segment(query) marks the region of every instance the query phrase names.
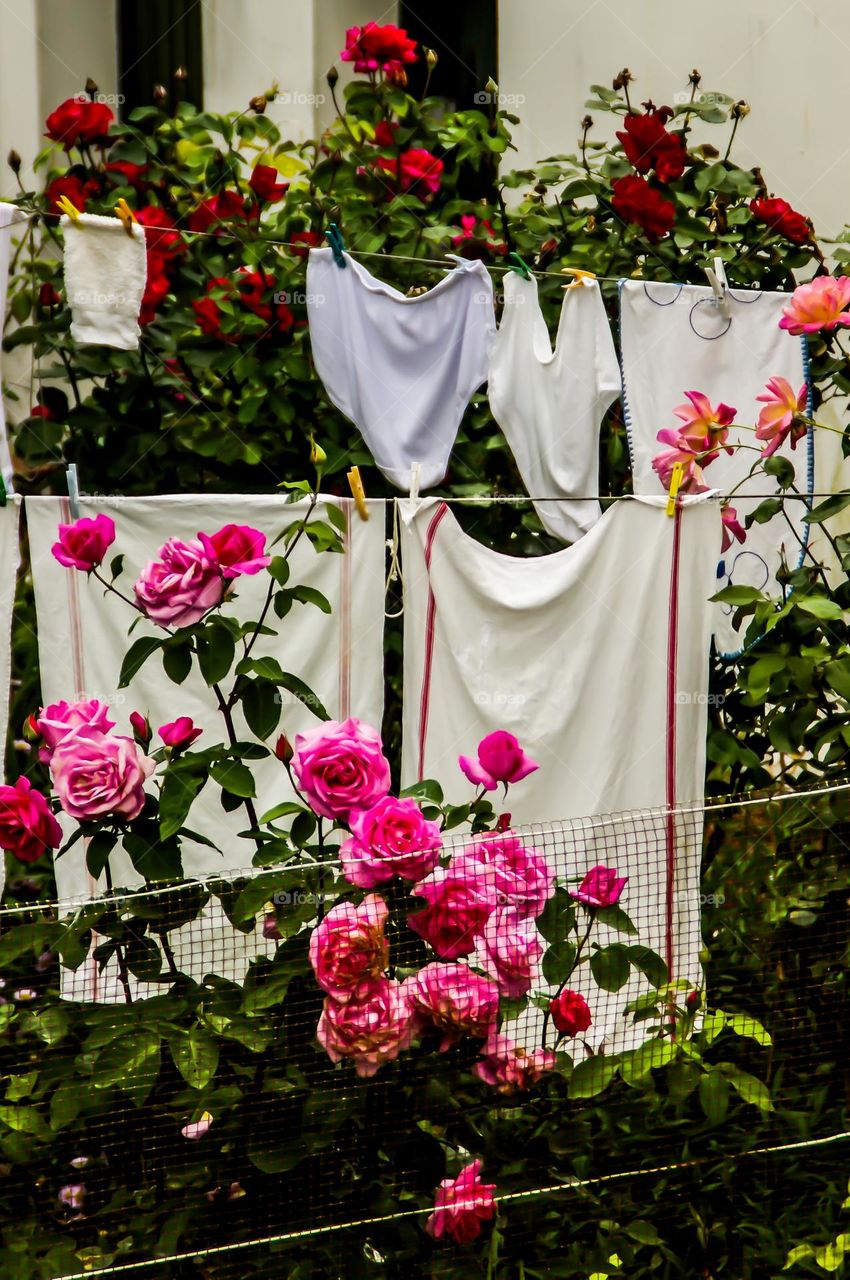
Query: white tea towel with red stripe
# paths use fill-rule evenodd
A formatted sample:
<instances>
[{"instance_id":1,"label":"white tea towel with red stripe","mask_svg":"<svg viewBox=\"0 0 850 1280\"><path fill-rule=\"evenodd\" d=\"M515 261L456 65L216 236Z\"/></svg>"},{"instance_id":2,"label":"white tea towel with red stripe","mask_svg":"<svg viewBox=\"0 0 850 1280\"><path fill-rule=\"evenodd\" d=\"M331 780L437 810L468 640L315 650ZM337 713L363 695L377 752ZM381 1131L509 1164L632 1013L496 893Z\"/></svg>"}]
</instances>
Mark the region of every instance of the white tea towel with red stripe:
<instances>
[{"instance_id":1,"label":"white tea towel with red stripe","mask_svg":"<svg viewBox=\"0 0 850 1280\"><path fill-rule=\"evenodd\" d=\"M718 501L701 497L685 499L676 516L667 517L665 499L620 500L573 546L550 555L519 559L486 548L463 530L450 508L436 499L401 502L405 606L403 785L436 777L450 803L470 801L475 790L458 767L459 755L474 756L479 739L500 728L513 733L540 768L510 789L507 799L494 792L493 804L511 812L513 825L640 811L640 840L634 823L603 822L577 827L573 876L601 863L631 877L625 905L639 929L639 941L669 960L674 976L698 980L701 822L671 823L664 810L674 805L702 804L704 790L708 665L716 559L721 537ZM627 1031L622 1008L643 987L637 978L608 1000L610 1015L594 1022L594 1042L616 1045Z\"/></svg>"},{"instance_id":2,"label":"white tea towel with red stripe","mask_svg":"<svg viewBox=\"0 0 850 1280\"><path fill-rule=\"evenodd\" d=\"M139 624L128 639L133 610L85 574L61 567L50 553L59 523L70 519L66 498L30 498L26 504L37 611L42 692L45 704L65 699L96 697L109 704L119 732L129 732L129 713L138 710L149 717L157 746L156 728L186 714L203 730L197 749L223 741L225 734L214 696L195 670L181 685L173 683L164 675L159 654L149 658L127 689L118 689L119 670L128 646L142 634L157 634L151 624ZM259 637L254 655L269 655L309 686L334 719L352 715L380 727L383 709L383 658L385 503L370 501L371 520L361 521L350 498L319 501L313 520L326 520L329 505L340 506L345 517L344 553L317 552L307 537L301 537L290 556L291 585L302 584L322 593L332 606L329 615L313 604L295 604L284 619L270 618L279 634ZM124 554L124 571L117 584L128 594L142 567L172 535L186 540L233 523L246 524L266 532L268 542L305 515L306 500L290 504L275 496L178 496L133 498L80 497L81 515L108 514L116 523L116 538L110 554ZM235 835L248 826L243 808L225 814L217 785L208 783L192 806L186 825L213 841L221 852L187 841L182 847L186 877L217 875L250 864L254 846ZM214 971L239 980L262 938L238 934L226 923L216 927L207 907L203 930L196 924L187 928L183 942L194 977ZM273 757L249 762L256 781L258 815L293 796L284 767ZM59 897L99 896L104 886L90 879L80 847L75 846L55 863ZM63 994L74 998L123 999L112 968L97 977L85 964L74 976L65 971ZM259 618L269 576L240 576L236 599L225 611L243 622ZM297 697L281 690L282 716L267 745L282 731L290 738L319 722ZM112 855L112 882L128 888L141 880L122 850ZM237 714L237 734L256 740Z\"/></svg>"}]
</instances>

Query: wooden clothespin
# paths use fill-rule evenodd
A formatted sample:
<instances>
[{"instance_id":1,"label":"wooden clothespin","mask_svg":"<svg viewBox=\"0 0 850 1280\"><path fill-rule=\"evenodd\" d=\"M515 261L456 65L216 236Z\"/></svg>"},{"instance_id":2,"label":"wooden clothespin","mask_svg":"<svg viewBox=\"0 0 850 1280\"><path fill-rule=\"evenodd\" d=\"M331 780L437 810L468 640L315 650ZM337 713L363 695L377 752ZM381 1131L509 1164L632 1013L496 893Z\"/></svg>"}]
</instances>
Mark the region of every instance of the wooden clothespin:
<instances>
[{"instance_id":1,"label":"wooden clothespin","mask_svg":"<svg viewBox=\"0 0 850 1280\"><path fill-rule=\"evenodd\" d=\"M128 236L133 237L133 224L138 221L134 212L128 205L126 200L122 197L118 201L115 207L115 213L121 222Z\"/></svg>"},{"instance_id":2,"label":"wooden clothespin","mask_svg":"<svg viewBox=\"0 0 850 1280\"><path fill-rule=\"evenodd\" d=\"M77 208L66 195L61 195L56 202L57 207L74 223L78 225L80 218L80 212Z\"/></svg>"},{"instance_id":3,"label":"wooden clothespin","mask_svg":"<svg viewBox=\"0 0 850 1280\"><path fill-rule=\"evenodd\" d=\"M369 521L369 512L366 500L365 492L358 466L353 466L347 473L347 480L360 518L365 521Z\"/></svg>"},{"instance_id":4,"label":"wooden clothespin","mask_svg":"<svg viewBox=\"0 0 850 1280\"><path fill-rule=\"evenodd\" d=\"M582 287L586 281L596 280L597 276L595 272L579 268L566 267L561 269L561 273L575 278L571 282L563 286L564 290L569 290Z\"/></svg>"},{"instance_id":5,"label":"wooden clothespin","mask_svg":"<svg viewBox=\"0 0 850 1280\"><path fill-rule=\"evenodd\" d=\"M80 493L79 486L78 472L76 463L69 463L66 469L66 479L70 511L72 519L75 521L79 519L81 515L79 500Z\"/></svg>"},{"instance_id":6,"label":"wooden clothespin","mask_svg":"<svg viewBox=\"0 0 850 1280\"><path fill-rule=\"evenodd\" d=\"M720 314L727 319L731 319L731 313L728 298L728 284L723 261L718 255L713 258L713 268L705 267L705 273L713 294L715 304Z\"/></svg>"},{"instance_id":7,"label":"wooden clothespin","mask_svg":"<svg viewBox=\"0 0 850 1280\"><path fill-rule=\"evenodd\" d=\"M419 494L421 471L421 465L418 461L411 464L411 471L409 495L411 502L415 502L419 499Z\"/></svg>"},{"instance_id":8,"label":"wooden clothespin","mask_svg":"<svg viewBox=\"0 0 850 1280\"><path fill-rule=\"evenodd\" d=\"M682 482L684 469L682 462L676 462L673 467L666 508L666 515L670 517L675 515L677 504L677 498Z\"/></svg>"}]
</instances>

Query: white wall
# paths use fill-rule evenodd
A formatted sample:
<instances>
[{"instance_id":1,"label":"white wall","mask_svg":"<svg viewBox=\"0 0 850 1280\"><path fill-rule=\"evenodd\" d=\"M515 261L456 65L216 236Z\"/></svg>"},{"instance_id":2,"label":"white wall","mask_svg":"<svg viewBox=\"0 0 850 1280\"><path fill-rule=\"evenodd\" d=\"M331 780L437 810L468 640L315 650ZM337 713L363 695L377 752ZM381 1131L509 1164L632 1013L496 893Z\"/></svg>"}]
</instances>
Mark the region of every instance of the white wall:
<instances>
[{"instance_id":1,"label":"white wall","mask_svg":"<svg viewBox=\"0 0 850 1280\"><path fill-rule=\"evenodd\" d=\"M695 65L703 74L702 87L747 99L753 110L739 129L732 158L745 167L760 164L768 187L813 219L820 237L829 238L850 221L850 142L846 129L847 69L850 64L850 4L845 0L715 0L710 6L696 0L502 0L500 7L500 91L523 99L514 111L524 121L514 137L520 153L507 163L520 168L546 156L574 152L589 83L609 84L618 71L627 65L638 78L632 89L634 102L651 98L658 104L669 102L676 92L687 88L688 73ZM596 113L595 138L612 128L610 116ZM713 141L724 136L719 125L706 132Z\"/></svg>"}]
</instances>

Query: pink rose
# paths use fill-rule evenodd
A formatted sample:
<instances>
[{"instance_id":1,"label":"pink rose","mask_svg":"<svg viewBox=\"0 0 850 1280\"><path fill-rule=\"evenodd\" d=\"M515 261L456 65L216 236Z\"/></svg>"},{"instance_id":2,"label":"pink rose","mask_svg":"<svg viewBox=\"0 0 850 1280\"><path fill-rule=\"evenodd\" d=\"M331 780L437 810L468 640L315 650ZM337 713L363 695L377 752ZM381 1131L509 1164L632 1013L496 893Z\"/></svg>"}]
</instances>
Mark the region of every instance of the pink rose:
<instances>
[{"instance_id":1,"label":"pink rose","mask_svg":"<svg viewBox=\"0 0 850 1280\"><path fill-rule=\"evenodd\" d=\"M351 883L363 888L371 888L398 875L405 879L418 880L428 875L438 863L442 841L438 823L425 819L418 804L411 798L399 799L387 796L368 809L351 814L349 821L353 835L341 845L340 854L344 874Z\"/></svg>"},{"instance_id":2,"label":"pink rose","mask_svg":"<svg viewBox=\"0 0 850 1280\"><path fill-rule=\"evenodd\" d=\"M511 998L518 998L528 993L537 977L545 945L531 917L522 917L514 907L499 907L491 914L484 926L482 935L478 941L475 963L497 982L500 993Z\"/></svg>"},{"instance_id":3,"label":"pink rose","mask_svg":"<svg viewBox=\"0 0 850 1280\"><path fill-rule=\"evenodd\" d=\"M543 854L511 835L485 835L475 839L455 857L451 867L459 869L474 861L484 869L488 882L494 889L498 903L516 907L521 915L536 917L541 913L555 889L555 877Z\"/></svg>"},{"instance_id":4,"label":"pink rose","mask_svg":"<svg viewBox=\"0 0 850 1280\"><path fill-rule=\"evenodd\" d=\"M49 763L54 749L62 738L68 733L85 725L105 734L115 726L115 722L109 719L109 707L95 698L74 703L63 701L49 705L41 710L36 719L36 727L42 738L42 746L39 753L39 758L42 763Z\"/></svg>"},{"instance_id":5,"label":"pink rose","mask_svg":"<svg viewBox=\"0 0 850 1280\"><path fill-rule=\"evenodd\" d=\"M58 848L62 841L62 833L46 798L32 786L27 778L19 776L14 785L0 785L0 849L10 851L20 862L31 863L36 861L49 849Z\"/></svg>"},{"instance_id":6,"label":"pink rose","mask_svg":"<svg viewBox=\"0 0 850 1280\"><path fill-rule=\"evenodd\" d=\"M490 1035L482 1052L481 1060L472 1067L472 1072L483 1081L505 1094L526 1090L538 1082L542 1075L555 1069L557 1062L556 1054L550 1050L538 1049L530 1053L512 1042L508 1036L500 1034L494 1030Z\"/></svg>"},{"instance_id":7,"label":"pink rose","mask_svg":"<svg viewBox=\"0 0 850 1280\"><path fill-rule=\"evenodd\" d=\"M496 1210L495 1184L483 1184L480 1177L481 1161L476 1160L465 1166L456 1179L445 1179L440 1183L435 1196L435 1209L428 1219L425 1228L426 1232L436 1239L449 1235L457 1244L468 1244L480 1235L483 1222L493 1218Z\"/></svg>"},{"instance_id":8,"label":"pink rose","mask_svg":"<svg viewBox=\"0 0 850 1280\"><path fill-rule=\"evenodd\" d=\"M327 996L317 1030L317 1038L334 1063L346 1058L353 1059L357 1075L371 1078L384 1063L395 1060L400 1052L411 1044L414 1032L412 1012L408 996L402 983L381 977L375 981L360 999L340 1003Z\"/></svg>"},{"instance_id":9,"label":"pink rose","mask_svg":"<svg viewBox=\"0 0 850 1280\"><path fill-rule=\"evenodd\" d=\"M746 529L739 523L737 511L727 500L721 507L722 536L721 541L721 554L725 554L732 545L734 540L743 543L746 539Z\"/></svg>"},{"instance_id":10,"label":"pink rose","mask_svg":"<svg viewBox=\"0 0 850 1280\"><path fill-rule=\"evenodd\" d=\"M518 782L540 767L525 754L515 736L503 730L498 730L484 737L478 745L476 761L461 755L458 762L462 771L471 782L488 790L495 790L499 783L509 784Z\"/></svg>"},{"instance_id":11,"label":"pink rose","mask_svg":"<svg viewBox=\"0 0 850 1280\"><path fill-rule=\"evenodd\" d=\"M427 907L408 917L408 926L431 945L439 956L450 960L469 953L475 948L475 940L497 903L497 895L493 878L480 863L462 863L457 858L448 869L438 868L429 876L414 887L414 893L426 899Z\"/></svg>"},{"instance_id":12,"label":"pink rose","mask_svg":"<svg viewBox=\"0 0 850 1280\"><path fill-rule=\"evenodd\" d=\"M271 556L265 554L266 535L250 526L229 524L210 536L199 532L198 537L209 559L217 561L226 580L242 575L254 575L270 564Z\"/></svg>"},{"instance_id":13,"label":"pink rose","mask_svg":"<svg viewBox=\"0 0 850 1280\"><path fill-rule=\"evenodd\" d=\"M196 623L212 608L221 603L226 587L218 561L210 557L200 541L185 542L172 537L158 551L160 559L148 562L134 587L136 598L145 615L162 626L186 627Z\"/></svg>"},{"instance_id":14,"label":"pink rose","mask_svg":"<svg viewBox=\"0 0 850 1280\"><path fill-rule=\"evenodd\" d=\"M319 986L339 1004L366 996L387 968L389 958L389 948L383 932L388 913L386 903L379 895L369 894L359 906L344 900L334 906L312 932L309 947L310 960Z\"/></svg>"},{"instance_id":15,"label":"pink rose","mask_svg":"<svg viewBox=\"0 0 850 1280\"><path fill-rule=\"evenodd\" d=\"M204 731L195 726L191 718L186 716L181 716L174 721L164 725L158 730L159 735L165 746L173 750L184 749L191 745Z\"/></svg>"},{"instance_id":16,"label":"pink rose","mask_svg":"<svg viewBox=\"0 0 850 1280\"><path fill-rule=\"evenodd\" d=\"M570 896L590 909L599 909L617 904L629 877L618 877L617 870L598 865L586 873L578 889L569 891Z\"/></svg>"},{"instance_id":17,"label":"pink rose","mask_svg":"<svg viewBox=\"0 0 850 1280\"><path fill-rule=\"evenodd\" d=\"M592 1024L591 1012L587 1001L580 993L569 989L564 989L551 1001L550 1012L554 1023L559 1032L568 1037L572 1038L586 1031Z\"/></svg>"},{"instance_id":18,"label":"pink rose","mask_svg":"<svg viewBox=\"0 0 850 1280\"><path fill-rule=\"evenodd\" d=\"M138 816L145 804L144 783L155 768L155 762L140 751L132 738L104 733L90 726L83 726L65 735L54 749L50 765L54 787L61 806L73 818L82 821L113 815L129 821Z\"/></svg>"},{"instance_id":19,"label":"pink rose","mask_svg":"<svg viewBox=\"0 0 850 1280\"><path fill-rule=\"evenodd\" d=\"M757 440L768 442L762 450L762 458L770 457L781 447L786 438L790 438L791 448L795 450L797 442L807 434L806 412L808 401L808 386L804 383L796 392L784 377L774 375L767 383L764 393L755 398L766 406L761 409L755 434Z\"/></svg>"},{"instance_id":20,"label":"pink rose","mask_svg":"<svg viewBox=\"0 0 850 1280\"><path fill-rule=\"evenodd\" d=\"M465 1036L486 1037L495 1024L499 1009L499 992L495 982L475 974L466 964L432 962L404 981L416 1019L418 1030L432 1024L442 1035L438 1050L443 1053Z\"/></svg>"},{"instance_id":21,"label":"pink rose","mask_svg":"<svg viewBox=\"0 0 850 1280\"><path fill-rule=\"evenodd\" d=\"M839 326L850 326L850 277L817 276L810 281L800 285L795 289L779 323L779 327L795 336L817 332L823 329L830 331Z\"/></svg>"},{"instance_id":22,"label":"pink rose","mask_svg":"<svg viewBox=\"0 0 850 1280\"><path fill-rule=\"evenodd\" d=\"M190 1140L198 1140L203 1137L207 1133L213 1122L214 1117L210 1112L204 1111L199 1119L195 1122L189 1123L181 1129L181 1135Z\"/></svg>"},{"instance_id":23,"label":"pink rose","mask_svg":"<svg viewBox=\"0 0 850 1280\"><path fill-rule=\"evenodd\" d=\"M58 528L58 541L50 548L54 557L63 566L83 571L91 571L102 563L108 549L115 539L115 524L111 518L99 513L94 519L83 517L68 525L60 524Z\"/></svg>"},{"instance_id":24,"label":"pink rose","mask_svg":"<svg viewBox=\"0 0 850 1280\"><path fill-rule=\"evenodd\" d=\"M328 721L296 737L292 765L300 790L316 814L333 819L346 819L351 811L367 809L388 793L390 786L390 766L383 752L380 734L373 728L354 718L342 722Z\"/></svg>"}]
</instances>

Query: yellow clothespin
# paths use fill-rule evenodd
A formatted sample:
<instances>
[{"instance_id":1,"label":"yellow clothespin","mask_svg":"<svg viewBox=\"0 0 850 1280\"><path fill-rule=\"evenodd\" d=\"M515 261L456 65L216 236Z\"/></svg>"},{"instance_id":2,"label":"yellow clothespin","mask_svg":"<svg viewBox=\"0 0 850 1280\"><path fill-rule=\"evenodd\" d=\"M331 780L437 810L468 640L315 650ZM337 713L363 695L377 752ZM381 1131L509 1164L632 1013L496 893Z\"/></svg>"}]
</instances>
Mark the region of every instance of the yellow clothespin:
<instances>
[{"instance_id":1,"label":"yellow clothespin","mask_svg":"<svg viewBox=\"0 0 850 1280\"><path fill-rule=\"evenodd\" d=\"M56 204L59 209L75 224L79 222L80 212L65 194L57 199Z\"/></svg>"},{"instance_id":2,"label":"yellow clothespin","mask_svg":"<svg viewBox=\"0 0 850 1280\"><path fill-rule=\"evenodd\" d=\"M354 466L347 472L347 478L352 495L354 499L357 510L362 520L368 521L369 517L369 511L366 501L366 497L358 466Z\"/></svg>"},{"instance_id":3,"label":"yellow clothespin","mask_svg":"<svg viewBox=\"0 0 850 1280\"><path fill-rule=\"evenodd\" d=\"M562 287L566 290L570 290L576 288L582 287L585 280L597 280L597 275L593 272L585 269L565 267L561 269L561 273L575 278L570 282Z\"/></svg>"},{"instance_id":4,"label":"yellow clothespin","mask_svg":"<svg viewBox=\"0 0 850 1280\"><path fill-rule=\"evenodd\" d=\"M132 237L133 235L133 224L137 222L136 216L123 197L120 198L115 207L115 214L122 223L127 234Z\"/></svg>"},{"instance_id":5,"label":"yellow clothespin","mask_svg":"<svg viewBox=\"0 0 850 1280\"><path fill-rule=\"evenodd\" d=\"M676 462L673 467L666 509L667 516L674 516L677 503L677 497L683 478L683 464L680 462Z\"/></svg>"}]
</instances>

